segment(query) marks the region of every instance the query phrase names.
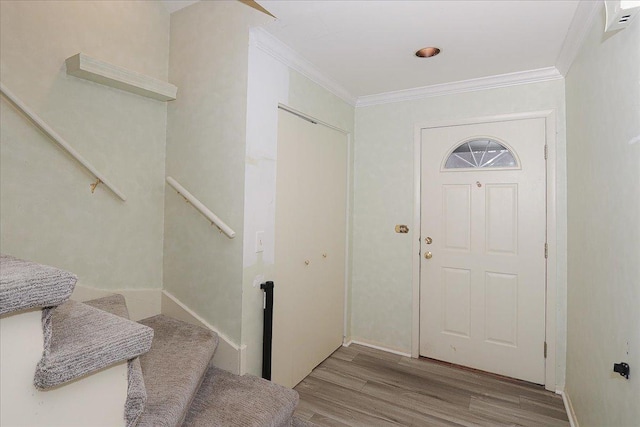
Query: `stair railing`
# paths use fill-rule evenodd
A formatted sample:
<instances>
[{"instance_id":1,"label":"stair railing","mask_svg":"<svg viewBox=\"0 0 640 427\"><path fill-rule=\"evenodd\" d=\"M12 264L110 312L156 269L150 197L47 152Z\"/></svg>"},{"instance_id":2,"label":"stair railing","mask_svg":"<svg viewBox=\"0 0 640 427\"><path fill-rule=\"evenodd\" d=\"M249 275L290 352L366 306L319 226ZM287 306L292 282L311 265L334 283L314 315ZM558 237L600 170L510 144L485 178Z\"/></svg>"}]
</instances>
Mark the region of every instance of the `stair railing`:
<instances>
[{"instance_id":1,"label":"stair railing","mask_svg":"<svg viewBox=\"0 0 640 427\"><path fill-rule=\"evenodd\" d=\"M91 173L97 180L91 187L92 194L96 187L101 183L105 185L110 190L123 201L126 201L126 196L78 152L55 131L49 125L14 94L3 84L0 81L0 92L44 133L57 144L68 153Z\"/></svg>"},{"instance_id":2,"label":"stair railing","mask_svg":"<svg viewBox=\"0 0 640 427\"><path fill-rule=\"evenodd\" d=\"M201 202L173 178L169 176L165 179L180 195L204 216L223 233L230 239L234 238L236 234L232 229Z\"/></svg>"}]
</instances>

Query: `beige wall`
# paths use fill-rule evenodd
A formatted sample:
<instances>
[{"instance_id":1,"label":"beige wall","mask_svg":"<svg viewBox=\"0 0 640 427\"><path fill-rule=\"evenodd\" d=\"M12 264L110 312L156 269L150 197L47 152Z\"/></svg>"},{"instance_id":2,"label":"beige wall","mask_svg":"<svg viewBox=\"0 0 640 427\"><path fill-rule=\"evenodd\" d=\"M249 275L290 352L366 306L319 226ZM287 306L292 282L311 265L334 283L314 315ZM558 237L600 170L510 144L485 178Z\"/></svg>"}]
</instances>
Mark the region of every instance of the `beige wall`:
<instances>
[{"instance_id":1,"label":"beige wall","mask_svg":"<svg viewBox=\"0 0 640 427\"><path fill-rule=\"evenodd\" d=\"M265 22L265 15L236 1L203 1L171 14L170 80L179 87L178 99L170 104L168 111L167 144L167 175L172 176L237 232L232 241L222 234L170 187L166 188L164 259L165 288L235 343L240 343L241 333L244 178L249 27Z\"/></svg>"},{"instance_id":2,"label":"beige wall","mask_svg":"<svg viewBox=\"0 0 640 427\"><path fill-rule=\"evenodd\" d=\"M412 309L412 242L417 236L412 228L414 195L414 125L436 121L451 120L521 112L528 112L555 109L557 122L557 164L550 167L556 167L557 177L558 260L557 283L557 386L562 387L564 376L565 328L566 314L566 184L564 122L564 85L562 80L494 89L358 108L356 112L353 226L352 313L351 319L353 339L367 342L407 353L411 353ZM407 224L410 228L409 234L396 234L393 227L397 224Z\"/></svg>"},{"instance_id":3,"label":"beige wall","mask_svg":"<svg viewBox=\"0 0 640 427\"><path fill-rule=\"evenodd\" d=\"M79 52L163 80L168 79L169 15L158 2L81 1L1 1L0 6L0 57L2 82L47 122L99 170L128 196L124 203L102 185L92 195L89 186L94 179L78 163L60 149L15 110L3 96L1 101L0 242L2 252L58 266L77 273L81 285L103 288L161 288L162 282L163 188L166 116L166 103L139 96L66 75L64 59Z\"/></svg>"},{"instance_id":4,"label":"beige wall","mask_svg":"<svg viewBox=\"0 0 640 427\"><path fill-rule=\"evenodd\" d=\"M580 426L636 426L640 421L640 281L640 98L640 20L636 19L626 30L604 35L604 9L594 21L583 46L566 79L569 208L568 241L569 258L567 364L566 390L574 407ZM631 376L628 381L612 372L613 363L623 361L631 365Z\"/></svg>"}]
</instances>

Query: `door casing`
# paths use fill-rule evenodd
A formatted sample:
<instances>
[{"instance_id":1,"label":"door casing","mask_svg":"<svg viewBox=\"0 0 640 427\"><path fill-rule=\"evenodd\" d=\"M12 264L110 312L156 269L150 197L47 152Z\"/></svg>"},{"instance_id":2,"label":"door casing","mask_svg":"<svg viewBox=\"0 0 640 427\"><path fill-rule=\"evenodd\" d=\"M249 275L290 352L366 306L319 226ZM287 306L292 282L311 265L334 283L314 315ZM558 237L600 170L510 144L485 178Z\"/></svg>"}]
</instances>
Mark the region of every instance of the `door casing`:
<instances>
[{"instance_id":1,"label":"door casing","mask_svg":"<svg viewBox=\"0 0 640 427\"><path fill-rule=\"evenodd\" d=\"M556 318L557 300L556 296L557 282L557 231L556 168L556 115L555 110L540 111L486 116L463 119L431 122L416 124L414 128L414 208L413 229L417 231L413 236L412 252L413 256L412 269L412 344L411 357L419 358L420 322L420 285L421 215L421 135L423 129L496 122L536 118L544 118L546 134L546 197L547 201L546 218L547 225L546 236L548 247L548 253L546 273L545 330L545 341L547 345L547 354L545 366L545 389L557 392L556 379Z\"/></svg>"}]
</instances>

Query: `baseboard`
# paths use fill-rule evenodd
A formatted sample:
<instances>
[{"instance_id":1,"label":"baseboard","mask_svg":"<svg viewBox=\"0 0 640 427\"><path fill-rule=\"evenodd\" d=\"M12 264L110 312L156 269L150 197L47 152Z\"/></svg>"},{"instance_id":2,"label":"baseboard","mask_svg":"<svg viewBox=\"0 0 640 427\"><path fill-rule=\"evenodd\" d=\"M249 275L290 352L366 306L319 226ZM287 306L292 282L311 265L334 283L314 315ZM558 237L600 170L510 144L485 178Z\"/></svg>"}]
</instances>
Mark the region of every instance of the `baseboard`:
<instances>
[{"instance_id":1,"label":"baseboard","mask_svg":"<svg viewBox=\"0 0 640 427\"><path fill-rule=\"evenodd\" d=\"M74 301L85 301L115 294L119 294L124 295L129 313L131 319L136 321L162 313L161 312L161 299L162 289L120 289L112 290L92 288L77 284L71 297Z\"/></svg>"},{"instance_id":2,"label":"baseboard","mask_svg":"<svg viewBox=\"0 0 640 427\"><path fill-rule=\"evenodd\" d=\"M190 309L176 297L164 289L161 293L161 313L186 322L192 324L210 329L217 333L220 339L219 344L212 362L216 366L220 368L239 375L243 375L246 371L246 362L245 357L246 349L245 345L240 346L236 344L201 317Z\"/></svg>"},{"instance_id":3,"label":"baseboard","mask_svg":"<svg viewBox=\"0 0 640 427\"><path fill-rule=\"evenodd\" d=\"M562 396L563 401L570 423L570 427L579 427L579 424L572 404L569 396L566 391L561 391L557 392Z\"/></svg>"},{"instance_id":4,"label":"baseboard","mask_svg":"<svg viewBox=\"0 0 640 427\"><path fill-rule=\"evenodd\" d=\"M351 339L342 345L347 347L353 344L361 345L367 347L383 351L390 353L399 355L407 357L411 357L410 353L405 352L395 349L387 347L378 343L375 343L368 341L360 339Z\"/></svg>"}]
</instances>

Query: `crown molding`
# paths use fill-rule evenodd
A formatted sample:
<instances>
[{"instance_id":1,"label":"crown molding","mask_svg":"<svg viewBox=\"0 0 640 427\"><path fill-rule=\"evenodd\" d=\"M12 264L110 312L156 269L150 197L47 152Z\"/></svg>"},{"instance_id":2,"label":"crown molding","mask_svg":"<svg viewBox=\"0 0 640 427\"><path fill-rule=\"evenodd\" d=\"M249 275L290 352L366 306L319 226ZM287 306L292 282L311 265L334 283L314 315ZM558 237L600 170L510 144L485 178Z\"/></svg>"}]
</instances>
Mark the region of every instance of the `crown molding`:
<instances>
[{"instance_id":1,"label":"crown molding","mask_svg":"<svg viewBox=\"0 0 640 427\"><path fill-rule=\"evenodd\" d=\"M556 67L563 76L566 76L581 47L587 35L593 21L599 11L603 8L604 4L603 0L590 1L582 0L578 5L577 9L566 36L564 42L556 62Z\"/></svg>"},{"instance_id":2,"label":"crown molding","mask_svg":"<svg viewBox=\"0 0 640 427\"><path fill-rule=\"evenodd\" d=\"M581 47L594 19L604 4L604 0L581 0L579 4L562 46L560 53L556 61L556 66L460 81L427 86L357 97L352 94L342 86L324 74L320 70L290 47L262 28L252 28L252 43L258 48L283 64L295 70L354 107L360 107L427 98L431 97L539 82L561 79L567 74Z\"/></svg>"},{"instance_id":3,"label":"crown molding","mask_svg":"<svg viewBox=\"0 0 640 427\"><path fill-rule=\"evenodd\" d=\"M560 79L564 78L555 67L548 67L535 70L524 71L454 82L427 86L403 90L359 97L355 107L358 107L413 100L445 95L496 88Z\"/></svg>"},{"instance_id":4,"label":"crown molding","mask_svg":"<svg viewBox=\"0 0 640 427\"><path fill-rule=\"evenodd\" d=\"M257 48L271 56L278 61L300 73L346 102L352 106L356 106L356 97L339 84L324 74L315 66L291 48L262 28L255 28L251 30L251 41Z\"/></svg>"}]
</instances>

